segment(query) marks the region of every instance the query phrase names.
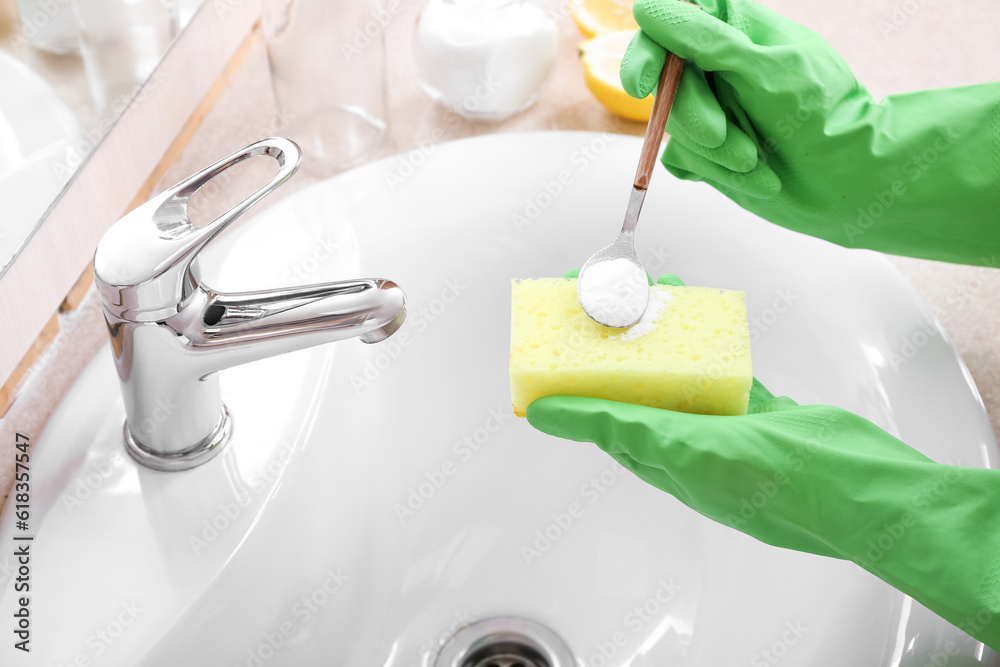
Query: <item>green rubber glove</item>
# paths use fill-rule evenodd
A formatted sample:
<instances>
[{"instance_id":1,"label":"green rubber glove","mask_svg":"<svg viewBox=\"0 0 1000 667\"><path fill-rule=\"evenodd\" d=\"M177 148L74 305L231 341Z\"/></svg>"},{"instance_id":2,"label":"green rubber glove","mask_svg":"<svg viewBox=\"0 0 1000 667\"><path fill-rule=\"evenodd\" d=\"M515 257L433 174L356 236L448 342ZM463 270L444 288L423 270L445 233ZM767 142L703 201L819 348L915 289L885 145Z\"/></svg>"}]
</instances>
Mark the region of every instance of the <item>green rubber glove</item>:
<instances>
[{"instance_id":1,"label":"green rubber glove","mask_svg":"<svg viewBox=\"0 0 1000 667\"><path fill-rule=\"evenodd\" d=\"M641 28L623 58L620 77L627 92L641 98L653 91L664 60L664 47L689 60L667 127L671 138L661 160L679 178L708 182L741 206L774 223L848 247L867 248L895 254L986 266L1000 266L1000 83L894 95L876 103L839 54L817 34L750 0L701 0L702 8L677 0L637 0L633 13Z\"/></svg>"},{"instance_id":2,"label":"green rubber glove","mask_svg":"<svg viewBox=\"0 0 1000 667\"><path fill-rule=\"evenodd\" d=\"M938 464L861 417L835 407L819 405L800 406L788 397L775 397L755 379L746 416L727 417L695 415L597 399L568 396L548 396L532 402L526 410L530 425L550 435L582 442L593 442L641 479L670 494L695 511L771 545L853 561L991 647L1000 651L1000 471ZM663 284L684 284L670 274L657 281Z\"/></svg>"}]
</instances>

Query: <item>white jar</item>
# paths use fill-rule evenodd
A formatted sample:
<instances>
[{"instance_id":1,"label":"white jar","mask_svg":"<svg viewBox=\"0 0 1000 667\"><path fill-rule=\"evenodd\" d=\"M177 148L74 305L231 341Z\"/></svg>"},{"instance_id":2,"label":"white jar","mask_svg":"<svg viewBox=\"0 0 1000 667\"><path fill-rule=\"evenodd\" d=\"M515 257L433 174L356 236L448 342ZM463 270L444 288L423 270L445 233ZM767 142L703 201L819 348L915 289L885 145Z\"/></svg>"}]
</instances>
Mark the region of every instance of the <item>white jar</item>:
<instances>
[{"instance_id":1,"label":"white jar","mask_svg":"<svg viewBox=\"0 0 1000 667\"><path fill-rule=\"evenodd\" d=\"M556 32L554 23L541 8L524 0L430 0L418 21L415 54L423 88L434 99L467 119L500 120L526 109L536 101L554 62L556 53Z\"/></svg>"}]
</instances>

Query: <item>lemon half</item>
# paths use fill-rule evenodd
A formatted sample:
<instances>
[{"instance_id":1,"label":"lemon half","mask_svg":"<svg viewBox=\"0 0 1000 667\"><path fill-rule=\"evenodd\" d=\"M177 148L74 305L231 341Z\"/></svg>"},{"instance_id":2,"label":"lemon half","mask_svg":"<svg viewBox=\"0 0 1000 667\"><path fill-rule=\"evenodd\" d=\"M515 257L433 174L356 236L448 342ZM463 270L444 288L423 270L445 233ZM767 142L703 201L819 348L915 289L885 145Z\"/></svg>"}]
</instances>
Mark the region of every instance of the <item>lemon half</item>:
<instances>
[{"instance_id":1,"label":"lemon half","mask_svg":"<svg viewBox=\"0 0 1000 667\"><path fill-rule=\"evenodd\" d=\"M569 8L573 19L579 29L586 37L590 38L600 34L622 30L637 31L639 27L632 15L634 0L569 0Z\"/></svg>"},{"instance_id":2,"label":"lemon half","mask_svg":"<svg viewBox=\"0 0 1000 667\"><path fill-rule=\"evenodd\" d=\"M596 98L612 113L635 121L648 121L653 105L654 97L651 95L642 100L631 97L622 87L619 74L622 58L635 31L624 30L599 35L581 43L579 47L580 58L584 71L586 85Z\"/></svg>"}]
</instances>

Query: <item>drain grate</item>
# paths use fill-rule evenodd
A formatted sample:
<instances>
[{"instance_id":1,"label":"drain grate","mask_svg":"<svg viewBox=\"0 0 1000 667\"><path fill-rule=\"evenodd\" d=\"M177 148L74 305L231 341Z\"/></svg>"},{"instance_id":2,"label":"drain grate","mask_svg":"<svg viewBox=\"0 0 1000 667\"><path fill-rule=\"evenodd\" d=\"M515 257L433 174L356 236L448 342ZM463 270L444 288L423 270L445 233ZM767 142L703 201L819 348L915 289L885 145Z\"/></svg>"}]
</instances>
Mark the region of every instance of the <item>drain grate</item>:
<instances>
[{"instance_id":1,"label":"drain grate","mask_svg":"<svg viewBox=\"0 0 1000 667\"><path fill-rule=\"evenodd\" d=\"M528 619L517 617L495 617L476 622L461 629L442 647L433 667L574 667L573 655L564 642L553 632L544 626Z\"/></svg>"},{"instance_id":2,"label":"drain grate","mask_svg":"<svg viewBox=\"0 0 1000 667\"><path fill-rule=\"evenodd\" d=\"M515 655L504 655L495 657L488 658L480 662L473 664L469 663L471 667L544 667L545 663L541 663L532 661L526 661L523 657Z\"/></svg>"},{"instance_id":3,"label":"drain grate","mask_svg":"<svg viewBox=\"0 0 1000 667\"><path fill-rule=\"evenodd\" d=\"M512 640L492 642L483 646L469 654L461 663L461 667L551 667L545 656L529 644Z\"/></svg>"}]
</instances>

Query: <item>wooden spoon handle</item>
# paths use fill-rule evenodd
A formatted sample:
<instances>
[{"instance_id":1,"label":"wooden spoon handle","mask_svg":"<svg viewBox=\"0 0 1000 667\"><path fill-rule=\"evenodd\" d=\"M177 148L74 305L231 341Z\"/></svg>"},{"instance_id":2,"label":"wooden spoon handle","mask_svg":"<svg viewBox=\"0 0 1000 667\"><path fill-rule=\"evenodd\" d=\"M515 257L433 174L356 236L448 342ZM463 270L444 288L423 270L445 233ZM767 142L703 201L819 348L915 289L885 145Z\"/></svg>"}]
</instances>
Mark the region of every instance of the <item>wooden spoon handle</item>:
<instances>
[{"instance_id":1,"label":"wooden spoon handle","mask_svg":"<svg viewBox=\"0 0 1000 667\"><path fill-rule=\"evenodd\" d=\"M648 187L652 173L658 157L659 148L682 75L685 61L669 51L659 78L653 109L647 127L634 183L634 189L645 191Z\"/></svg>"}]
</instances>

